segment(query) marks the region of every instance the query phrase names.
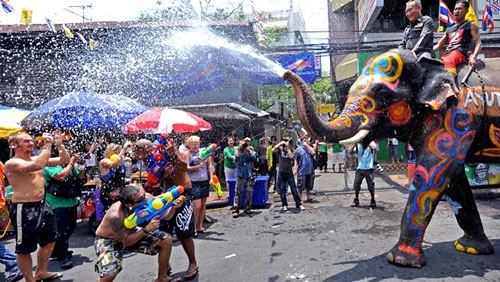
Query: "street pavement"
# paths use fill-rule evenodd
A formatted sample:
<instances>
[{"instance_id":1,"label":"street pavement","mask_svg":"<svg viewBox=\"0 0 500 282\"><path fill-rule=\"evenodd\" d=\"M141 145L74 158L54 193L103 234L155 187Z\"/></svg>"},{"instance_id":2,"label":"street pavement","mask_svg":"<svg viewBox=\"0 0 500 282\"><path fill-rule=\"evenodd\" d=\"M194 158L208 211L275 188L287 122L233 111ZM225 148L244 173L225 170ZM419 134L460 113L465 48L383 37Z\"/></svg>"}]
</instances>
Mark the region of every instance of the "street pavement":
<instances>
[{"instance_id":1,"label":"street pavement","mask_svg":"<svg viewBox=\"0 0 500 282\"><path fill-rule=\"evenodd\" d=\"M446 202L440 203L427 230L423 243L428 263L422 269L403 268L387 263L385 257L388 250L397 242L402 214L407 200L407 180L404 172L390 172L376 173L376 208L369 208L370 199L364 182L360 198L361 208L350 208L353 197L352 183L354 172L350 171L345 174L337 173L317 173L315 185L317 203L305 204L306 210L301 212L294 208L292 197L288 196L290 210L284 213L280 212L281 205L278 195L270 194L268 205L254 210L254 214L233 219L229 207L210 209L207 214L214 219L213 223L205 226L211 233L198 235L195 240L196 253L200 266L199 276L194 281L348 281L500 281L500 200L496 198L479 199L478 206L485 229L497 252L488 256L467 255L454 250L453 242L462 234L451 211ZM75 264L71 270L61 270L57 261L50 261L48 270L64 272L62 281L94 281L98 277L94 271L95 256L92 237L85 221L80 223L70 242ZM127 254L124 263L124 269L115 281L153 281L157 267L156 258L138 254ZM175 242L171 258L174 276L181 278L188 266L187 258L179 242ZM1 241L13 250L15 240L11 237ZM4 278L0 265L0 282Z\"/></svg>"}]
</instances>

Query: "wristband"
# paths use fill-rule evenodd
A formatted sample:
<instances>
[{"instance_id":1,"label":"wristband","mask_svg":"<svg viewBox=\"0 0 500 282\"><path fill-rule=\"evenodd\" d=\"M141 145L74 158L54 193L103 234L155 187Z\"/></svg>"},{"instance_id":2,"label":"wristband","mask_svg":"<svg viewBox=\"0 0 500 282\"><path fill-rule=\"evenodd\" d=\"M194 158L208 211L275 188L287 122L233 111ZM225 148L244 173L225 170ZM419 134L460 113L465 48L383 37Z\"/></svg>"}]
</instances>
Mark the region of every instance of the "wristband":
<instances>
[{"instance_id":1,"label":"wristband","mask_svg":"<svg viewBox=\"0 0 500 282\"><path fill-rule=\"evenodd\" d=\"M151 231L147 230L145 226L143 229L142 227L142 231L147 235L151 233Z\"/></svg>"}]
</instances>

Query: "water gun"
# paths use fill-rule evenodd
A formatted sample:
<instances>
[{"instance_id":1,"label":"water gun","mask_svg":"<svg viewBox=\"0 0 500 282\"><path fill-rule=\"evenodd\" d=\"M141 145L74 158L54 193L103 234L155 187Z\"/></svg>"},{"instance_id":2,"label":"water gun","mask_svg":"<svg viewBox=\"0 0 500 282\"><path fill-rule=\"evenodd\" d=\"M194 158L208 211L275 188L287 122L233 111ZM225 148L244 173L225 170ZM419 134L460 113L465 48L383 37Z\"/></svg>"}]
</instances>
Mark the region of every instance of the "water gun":
<instances>
[{"instance_id":1,"label":"water gun","mask_svg":"<svg viewBox=\"0 0 500 282\"><path fill-rule=\"evenodd\" d=\"M135 208L134 212L124 219L124 226L129 229L131 229L146 222L148 222L152 219L157 216L163 217L168 209L174 204L174 200L180 196L184 191L184 186L177 186L173 185L167 192L154 197L145 202L139 206Z\"/></svg>"},{"instance_id":2,"label":"water gun","mask_svg":"<svg viewBox=\"0 0 500 282\"><path fill-rule=\"evenodd\" d=\"M214 143L212 143L212 144L200 151L198 155L197 155L192 158L191 159L189 164L190 166L194 166L199 164L204 161L214 152L220 150L220 147L216 147L218 146Z\"/></svg>"},{"instance_id":3,"label":"water gun","mask_svg":"<svg viewBox=\"0 0 500 282\"><path fill-rule=\"evenodd\" d=\"M150 154L148 169L148 182L152 184L156 184L164 171L165 164L169 161L169 157L166 151L166 145L170 142L168 133L162 133L155 142L156 144L155 150Z\"/></svg>"},{"instance_id":4,"label":"water gun","mask_svg":"<svg viewBox=\"0 0 500 282\"><path fill-rule=\"evenodd\" d=\"M210 182L219 199L223 196L222 195L221 185L217 176L218 175L213 174L212 176L212 180Z\"/></svg>"}]
</instances>

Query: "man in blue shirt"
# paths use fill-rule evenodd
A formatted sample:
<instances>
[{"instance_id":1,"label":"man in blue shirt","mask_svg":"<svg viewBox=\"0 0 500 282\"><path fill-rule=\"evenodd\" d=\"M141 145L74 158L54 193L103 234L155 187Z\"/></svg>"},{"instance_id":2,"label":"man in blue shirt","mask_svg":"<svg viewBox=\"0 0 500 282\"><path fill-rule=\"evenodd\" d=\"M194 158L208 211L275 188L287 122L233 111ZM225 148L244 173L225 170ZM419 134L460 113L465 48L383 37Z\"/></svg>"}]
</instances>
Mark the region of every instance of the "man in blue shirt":
<instances>
[{"instance_id":1,"label":"man in blue shirt","mask_svg":"<svg viewBox=\"0 0 500 282\"><path fill-rule=\"evenodd\" d=\"M239 144L238 149L235 154L235 159L237 174L236 187L236 191L234 201L235 209L233 212L233 217L235 218L239 216L239 213L241 194L244 186L246 189L246 200L244 208L244 213L251 214L251 207L253 192L254 177L253 176L253 167L256 160L256 155L253 149L246 141L240 140Z\"/></svg>"},{"instance_id":2,"label":"man in blue shirt","mask_svg":"<svg viewBox=\"0 0 500 282\"><path fill-rule=\"evenodd\" d=\"M361 187L362 181L365 177L367 184L371 197L370 207L376 207L376 202L374 196L374 157L373 150L376 150L376 144L372 141L368 147L364 148L362 144L357 144L350 150L355 151L356 149L358 156L358 165L356 170L354 182L355 198L351 206L354 207L359 207L359 194Z\"/></svg>"},{"instance_id":3,"label":"man in blue shirt","mask_svg":"<svg viewBox=\"0 0 500 282\"><path fill-rule=\"evenodd\" d=\"M305 202L311 203L314 201L311 197L310 190L312 189L314 180L314 169L312 156L314 155L315 151L316 143L315 147L311 147L308 142L307 137L301 137L299 140L301 141L295 152L294 157L294 165L293 170L297 177L297 186L300 198L302 199L302 193L304 189L306 192L306 198Z\"/></svg>"}]
</instances>

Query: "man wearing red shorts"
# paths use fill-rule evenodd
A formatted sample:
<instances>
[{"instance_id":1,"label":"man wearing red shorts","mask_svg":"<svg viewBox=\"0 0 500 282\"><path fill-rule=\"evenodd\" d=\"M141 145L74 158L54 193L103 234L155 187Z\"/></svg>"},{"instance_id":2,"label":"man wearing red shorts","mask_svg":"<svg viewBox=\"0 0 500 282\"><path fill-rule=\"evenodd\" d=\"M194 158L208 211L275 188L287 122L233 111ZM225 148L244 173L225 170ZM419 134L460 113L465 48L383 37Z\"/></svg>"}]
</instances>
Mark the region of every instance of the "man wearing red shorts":
<instances>
[{"instance_id":1,"label":"man wearing red shorts","mask_svg":"<svg viewBox=\"0 0 500 282\"><path fill-rule=\"evenodd\" d=\"M464 20L470 5L466 0L460 0L456 2L453 14L455 17L455 24L446 30L445 34L433 48L434 52L442 49L447 43L447 45L440 59L448 70L451 73L455 75L455 80L457 83L457 66L467 61L468 52L474 41L474 48L473 53L469 56L468 61L469 67L474 67L477 61L477 57L480 51L482 46L477 23Z\"/></svg>"}]
</instances>

